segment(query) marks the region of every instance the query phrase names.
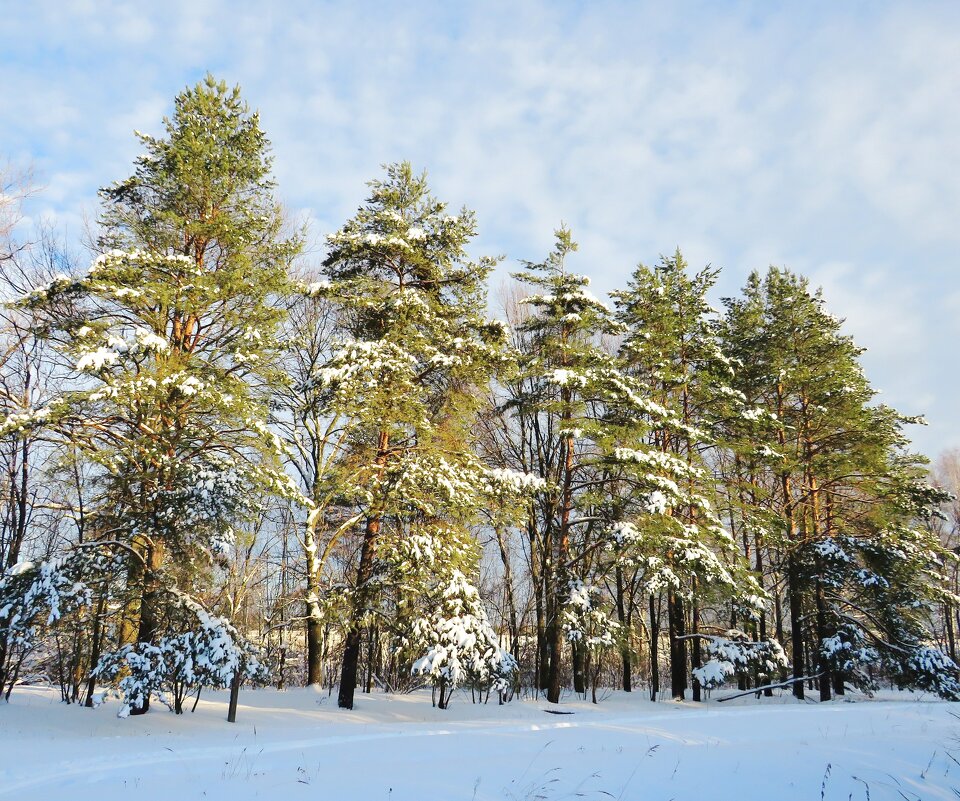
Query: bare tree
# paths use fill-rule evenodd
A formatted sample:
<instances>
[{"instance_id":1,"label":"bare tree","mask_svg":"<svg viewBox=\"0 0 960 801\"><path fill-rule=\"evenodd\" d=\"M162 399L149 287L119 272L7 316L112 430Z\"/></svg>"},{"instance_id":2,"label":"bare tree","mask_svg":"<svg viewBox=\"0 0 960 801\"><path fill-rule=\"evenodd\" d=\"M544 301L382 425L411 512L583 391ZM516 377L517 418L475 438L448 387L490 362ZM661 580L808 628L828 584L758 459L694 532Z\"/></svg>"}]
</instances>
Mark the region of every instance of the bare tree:
<instances>
[{"instance_id":1,"label":"bare tree","mask_svg":"<svg viewBox=\"0 0 960 801\"><path fill-rule=\"evenodd\" d=\"M12 262L28 248L28 243L17 241L16 230L22 220L24 201L36 191L32 167L18 168L9 162L0 168L0 269L6 271L8 264Z\"/></svg>"},{"instance_id":2,"label":"bare tree","mask_svg":"<svg viewBox=\"0 0 960 801\"><path fill-rule=\"evenodd\" d=\"M943 451L937 459L931 472L933 481L935 485L951 494L952 499L942 505L940 511L942 516L932 518L929 524L938 535L943 546L953 552L959 558L943 564L944 580L948 589L955 596L960 595L960 448L955 447ZM952 660L957 661L958 654L957 639L960 634L960 609L956 603L945 601L941 609L943 633L947 650Z\"/></svg>"}]
</instances>

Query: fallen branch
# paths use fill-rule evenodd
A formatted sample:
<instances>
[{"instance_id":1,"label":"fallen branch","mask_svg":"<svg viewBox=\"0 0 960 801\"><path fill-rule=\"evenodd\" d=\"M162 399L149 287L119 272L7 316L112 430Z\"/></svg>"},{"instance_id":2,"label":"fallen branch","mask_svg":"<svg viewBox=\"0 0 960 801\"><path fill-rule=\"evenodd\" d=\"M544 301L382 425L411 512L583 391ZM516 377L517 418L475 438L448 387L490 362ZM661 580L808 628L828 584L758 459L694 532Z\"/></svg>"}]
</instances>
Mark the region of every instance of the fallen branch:
<instances>
[{"instance_id":1,"label":"fallen branch","mask_svg":"<svg viewBox=\"0 0 960 801\"><path fill-rule=\"evenodd\" d=\"M722 698L717 699L718 703L730 700L752 694L758 694L766 690L785 688L795 683L818 679L825 675L823 672L812 676L795 678L778 683L765 685Z\"/></svg>"}]
</instances>

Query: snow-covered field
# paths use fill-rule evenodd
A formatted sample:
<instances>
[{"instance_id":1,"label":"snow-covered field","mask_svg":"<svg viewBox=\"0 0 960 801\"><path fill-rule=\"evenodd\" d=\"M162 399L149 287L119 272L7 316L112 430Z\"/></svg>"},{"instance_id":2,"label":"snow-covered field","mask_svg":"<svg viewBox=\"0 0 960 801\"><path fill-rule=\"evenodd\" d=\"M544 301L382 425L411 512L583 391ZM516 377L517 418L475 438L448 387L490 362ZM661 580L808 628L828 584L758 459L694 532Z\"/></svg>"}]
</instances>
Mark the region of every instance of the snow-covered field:
<instances>
[{"instance_id":1,"label":"snow-covered field","mask_svg":"<svg viewBox=\"0 0 960 801\"><path fill-rule=\"evenodd\" d=\"M60 704L56 690L19 687L8 705L0 704L0 800L167 799L315 799L379 801L482 799L678 799L741 800L957 799L960 794L960 711L957 706L905 694L820 705L781 698L702 704L650 703L638 695L613 694L598 706L570 699L559 708L570 715L549 714L545 703L527 701L474 707L468 696L457 696L447 712L431 708L429 694L359 696L355 711L339 711L333 698L306 690L242 692L237 724L227 724L224 693L202 698L195 714L176 717L159 704L147 717L117 719L117 700L93 710Z\"/></svg>"}]
</instances>

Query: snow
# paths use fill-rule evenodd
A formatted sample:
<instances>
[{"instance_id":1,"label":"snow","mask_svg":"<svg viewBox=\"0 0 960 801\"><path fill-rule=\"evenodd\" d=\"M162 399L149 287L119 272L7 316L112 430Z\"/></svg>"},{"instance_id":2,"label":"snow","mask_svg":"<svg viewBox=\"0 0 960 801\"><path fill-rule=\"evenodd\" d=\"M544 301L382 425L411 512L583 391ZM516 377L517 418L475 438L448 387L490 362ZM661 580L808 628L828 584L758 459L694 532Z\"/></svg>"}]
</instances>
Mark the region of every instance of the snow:
<instances>
[{"instance_id":1,"label":"snow","mask_svg":"<svg viewBox=\"0 0 960 801\"><path fill-rule=\"evenodd\" d=\"M653 490L647 497L645 507L652 514L656 514L665 515L669 507L669 502L666 496L659 490Z\"/></svg>"},{"instance_id":2,"label":"snow","mask_svg":"<svg viewBox=\"0 0 960 801\"><path fill-rule=\"evenodd\" d=\"M585 387L587 382L586 377L572 370L561 368L557 368L546 376L546 380L550 383L560 386L565 386L572 385L581 387Z\"/></svg>"},{"instance_id":3,"label":"snow","mask_svg":"<svg viewBox=\"0 0 960 801\"><path fill-rule=\"evenodd\" d=\"M75 366L78 371L97 370L101 370L107 364L115 363L119 358L119 354L110 348L100 347L95 350L86 352L76 362Z\"/></svg>"},{"instance_id":4,"label":"snow","mask_svg":"<svg viewBox=\"0 0 960 801\"><path fill-rule=\"evenodd\" d=\"M331 289L332 285L329 280L324 279L306 284L304 287L305 294L310 297L315 297L326 292Z\"/></svg>"},{"instance_id":5,"label":"snow","mask_svg":"<svg viewBox=\"0 0 960 801\"><path fill-rule=\"evenodd\" d=\"M50 417L52 410L48 407L43 408L27 410L23 412L15 412L10 414L0 422L0 435L5 435L16 432L22 432L42 424Z\"/></svg>"},{"instance_id":6,"label":"snow","mask_svg":"<svg viewBox=\"0 0 960 801\"><path fill-rule=\"evenodd\" d=\"M547 486L547 482L539 476L506 468L487 469L486 475L495 488L500 487L517 495L543 491Z\"/></svg>"},{"instance_id":7,"label":"snow","mask_svg":"<svg viewBox=\"0 0 960 801\"><path fill-rule=\"evenodd\" d=\"M429 691L394 696L358 694L354 711L336 709L336 696L309 690L242 690L236 725L225 722L227 692L203 695L196 713L176 717L159 705L146 716L119 720L115 698L96 709L62 705L56 688L17 687L9 705L0 705L0 799L55 799L118 801L132 798L221 799L381 799L392 801L482 801L542 798L696 799L759 801L924 799L955 799L954 788L960 788L958 723L951 705L918 695L887 693L879 700L800 704L785 694L757 701L751 697L720 705L646 701L642 694L612 693L597 706L568 697L559 708L574 715L547 715L553 705L531 700L473 706L468 692L456 692L449 711L432 708Z\"/></svg>"},{"instance_id":8,"label":"snow","mask_svg":"<svg viewBox=\"0 0 960 801\"><path fill-rule=\"evenodd\" d=\"M135 332L135 337L138 344L144 350L164 353L169 352L170 348L169 343L161 336L145 328L137 328Z\"/></svg>"}]
</instances>

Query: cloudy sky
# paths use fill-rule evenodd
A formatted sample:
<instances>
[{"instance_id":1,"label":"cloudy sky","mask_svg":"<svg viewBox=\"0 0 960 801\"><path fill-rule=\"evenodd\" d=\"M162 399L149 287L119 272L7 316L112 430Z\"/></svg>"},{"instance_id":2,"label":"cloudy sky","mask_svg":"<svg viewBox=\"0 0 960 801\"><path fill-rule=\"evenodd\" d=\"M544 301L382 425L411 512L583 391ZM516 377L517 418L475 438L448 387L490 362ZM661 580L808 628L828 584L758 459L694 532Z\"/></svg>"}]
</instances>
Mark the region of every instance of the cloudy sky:
<instances>
[{"instance_id":1,"label":"cloudy sky","mask_svg":"<svg viewBox=\"0 0 960 801\"><path fill-rule=\"evenodd\" d=\"M907 413L926 413L931 425L912 431L918 448L931 455L960 443L960 371L956 352L960 326L960 2L805 2L476 2L337 3L194 0L158 3L0 0L0 159L33 164L44 189L28 208L31 217L52 216L79 243L83 213L96 214L96 188L128 175L139 149L132 130L157 133L176 93L208 71L242 87L274 144L276 178L283 201L309 219L317 242L353 213L380 164L407 158L427 170L439 198L477 210L481 231L475 253L506 254L505 275L518 259L541 259L560 220L570 225L582 247L573 268L590 275L600 293L620 285L633 267L680 246L694 266L711 263L724 269L716 297L735 293L750 271L775 263L805 274L824 289L828 305L867 352L864 366L885 401Z\"/></svg>"}]
</instances>

